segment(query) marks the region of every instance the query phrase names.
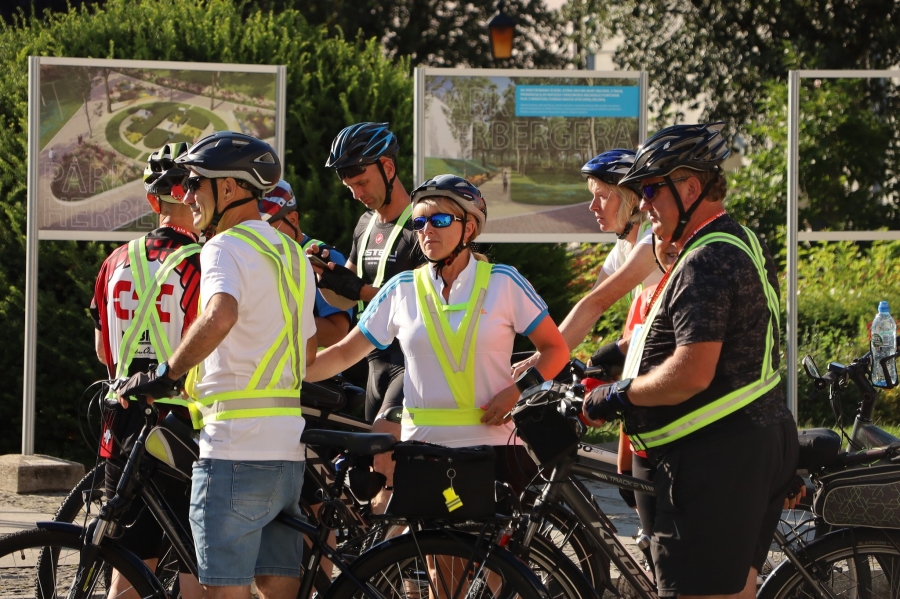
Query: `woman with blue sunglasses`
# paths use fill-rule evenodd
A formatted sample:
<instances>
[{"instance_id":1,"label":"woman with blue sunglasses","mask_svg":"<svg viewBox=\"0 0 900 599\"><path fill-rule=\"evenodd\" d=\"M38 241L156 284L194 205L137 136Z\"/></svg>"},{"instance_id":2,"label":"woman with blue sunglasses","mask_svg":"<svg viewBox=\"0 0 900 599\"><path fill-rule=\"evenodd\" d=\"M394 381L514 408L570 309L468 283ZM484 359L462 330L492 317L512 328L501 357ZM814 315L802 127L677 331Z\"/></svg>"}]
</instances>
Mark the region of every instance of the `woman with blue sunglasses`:
<instances>
[{"instance_id":1,"label":"woman with blue sunglasses","mask_svg":"<svg viewBox=\"0 0 900 599\"><path fill-rule=\"evenodd\" d=\"M383 286L360 319L359 326L338 344L321 352L307 373L307 380L315 381L334 375L375 347L384 347L398 338L406 360L401 440L428 441L452 447L491 445L497 449L497 476L520 493L534 469L533 462L519 445L506 446L515 438L508 414L519 395L509 369L515 334L527 335L542 354L535 366L548 379L561 370L568 361L568 349L539 294L513 267L488 263L485 257L474 252L471 243L484 229L488 210L479 190L463 178L443 174L424 183L412 193L413 227L429 264L396 276Z\"/></svg>"}]
</instances>

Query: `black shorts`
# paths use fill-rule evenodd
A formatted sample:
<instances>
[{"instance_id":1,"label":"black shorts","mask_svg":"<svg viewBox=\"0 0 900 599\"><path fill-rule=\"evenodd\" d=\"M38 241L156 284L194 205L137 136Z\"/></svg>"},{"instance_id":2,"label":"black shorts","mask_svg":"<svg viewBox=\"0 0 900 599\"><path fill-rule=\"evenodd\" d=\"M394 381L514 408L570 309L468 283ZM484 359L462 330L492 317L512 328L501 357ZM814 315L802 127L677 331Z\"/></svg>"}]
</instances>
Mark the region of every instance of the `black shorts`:
<instances>
[{"instance_id":1,"label":"black shorts","mask_svg":"<svg viewBox=\"0 0 900 599\"><path fill-rule=\"evenodd\" d=\"M747 428L709 438L685 439L663 455L658 464L654 482L657 498L657 507L651 540L660 596L736 594L744 588L751 566L759 570L765 559L787 495L796 474L798 451L797 429L792 420L764 428Z\"/></svg>"},{"instance_id":2,"label":"black shorts","mask_svg":"<svg viewBox=\"0 0 900 599\"><path fill-rule=\"evenodd\" d=\"M405 359L399 344L396 339L389 347L383 350L376 349L368 354L369 376L366 388L366 403L365 418L367 422L373 422L378 415L390 408L403 405L403 384L405 369Z\"/></svg>"}]
</instances>

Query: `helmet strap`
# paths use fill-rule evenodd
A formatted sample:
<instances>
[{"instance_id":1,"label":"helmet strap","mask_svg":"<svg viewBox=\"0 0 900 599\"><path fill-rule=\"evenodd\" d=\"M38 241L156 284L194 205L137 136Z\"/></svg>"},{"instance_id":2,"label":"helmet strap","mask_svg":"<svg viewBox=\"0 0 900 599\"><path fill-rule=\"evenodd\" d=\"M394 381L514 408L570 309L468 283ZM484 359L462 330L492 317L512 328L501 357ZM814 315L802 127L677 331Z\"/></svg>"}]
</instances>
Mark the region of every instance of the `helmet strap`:
<instances>
[{"instance_id":1,"label":"helmet strap","mask_svg":"<svg viewBox=\"0 0 900 599\"><path fill-rule=\"evenodd\" d=\"M288 226L292 230L294 234L294 240L299 242L300 237L300 233L298 228L293 225L285 216L277 222L282 222ZM274 223L269 223L272 224Z\"/></svg>"},{"instance_id":2,"label":"helmet strap","mask_svg":"<svg viewBox=\"0 0 900 599\"><path fill-rule=\"evenodd\" d=\"M677 242L684 233L686 227L692 216L700 206L710 189L716 178L712 177L705 185L696 201L688 210L684 210L683 204L679 194L670 176L666 175L664 179L672 193L679 211L679 222L669 242Z\"/></svg>"},{"instance_id":3,"label":"helmet strap","mask_svg":"<svg viewBox=\"0 0 900 599\"><path fill-rule=\"evenodd\" d=\"M657 236L651 232L653 254L656 264L661 272L664 274L666 273L666 269L660 262L657 256L656 248L657 244Z\"/></svg>"},{"instance_id":4,"label":"helmet strap","mask_svg":"<svg viewBox=\"0 0 900 599\"><path fill-rule=\"evenodd\" d=\"M218 193L218 185L214 182L218 179L210 179L214 201L214 214L207 231L216 231L219 223L226 212L234 208L241 206L257 199L255 195L235 201L230 204L220 211L218 205L219 196ZM207 239L211 237L210 235L206 235Z\"/></svg>"},{"instance_id":5,"label":"helmet strap","mask_svg":"<svg viewBox=\"0 0 900 599\"><path fill-rule=\"evenodd\" d=\"M389 181L387 177L380 159L380 158L375 162L381 174L385 187L385 197L383 205L388 205L391 203L391 199L393 184L396 179L396 162L395 165L395 174Z\"/></svg>"}]
</instances>

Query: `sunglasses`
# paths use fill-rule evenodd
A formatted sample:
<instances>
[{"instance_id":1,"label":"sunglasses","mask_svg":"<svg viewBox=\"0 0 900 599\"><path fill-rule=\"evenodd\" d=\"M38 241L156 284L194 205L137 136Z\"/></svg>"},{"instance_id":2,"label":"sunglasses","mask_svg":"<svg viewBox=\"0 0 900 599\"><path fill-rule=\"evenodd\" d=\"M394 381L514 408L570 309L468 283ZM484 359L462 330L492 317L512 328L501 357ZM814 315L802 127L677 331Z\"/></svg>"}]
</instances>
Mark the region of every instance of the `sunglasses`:
<instances>
[{"instance_id":1,"label":"sunglasses","mask_svg":"<svg viewBox=\"0 0 900 599\"><path fill-rule=\"evenodd\" d=\"M197 176L193 176L185 179L183 185L185 192L190 193L195 193L199 190L201 186L203 181L208 179L207 177Z\"/></svg>"},{"instance_id":2,"label":"sunglasses","mask_svg":"<svg viewBox=\"0 0 900 599\"><path fill-rule=\"evenodd\" d=\"M667 185L668 181L663 181L654 183L641 186L640 189L645 200L652 201L655 197L656 191ZM687 177L684 177L672 180L671 183L681 182L687 179Z\"/></svg>"},{"instance_id":3,"label":"sunglasses","mask_svg":"<svg viewBox=\"0 0 900 599\"><path fill-rule=\"evenodd\" d=\"M424 216L414 217L412 220L414 230L419 231L423 230L429 221L434 228L445 228L449 226L455 221L463 222L463 219L455 215L444 213L438 213L428 216Z\"/></svg>"}]
</instances>

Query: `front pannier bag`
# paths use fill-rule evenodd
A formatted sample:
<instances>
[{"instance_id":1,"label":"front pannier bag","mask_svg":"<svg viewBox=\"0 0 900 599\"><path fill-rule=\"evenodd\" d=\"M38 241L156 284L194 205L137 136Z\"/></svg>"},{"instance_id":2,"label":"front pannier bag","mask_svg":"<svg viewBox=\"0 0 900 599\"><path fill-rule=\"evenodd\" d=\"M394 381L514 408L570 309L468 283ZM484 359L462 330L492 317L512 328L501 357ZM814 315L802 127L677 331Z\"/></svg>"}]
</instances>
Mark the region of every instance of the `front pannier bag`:
<instances>
[{"instance_id":1,"label":"front pannier bag","mask_svg":"<svg viewBox=\"0 0 900 599\"><path fill-rule=\"evenodd\" d=\"M495 452L492 446L453 448L421 442L410 441L398 443L393 449L393 459L396 463L392 496L386 511L386 515L414 519L468 520L493 517L496 511L495 488Z\"/></svg>"},{"instance_id":2,"label":"front pannier bag","mask_svg":"<svg viewBox=\"0 0 900 599\"><path fill-rule=\"evenodd\" d=\"M889 464L867 468L857 468L819 477L813 503L814 513L823 518L826 523L835 526L858 526L900 529L900 465Z\"/></svg>"}]
</instances>

